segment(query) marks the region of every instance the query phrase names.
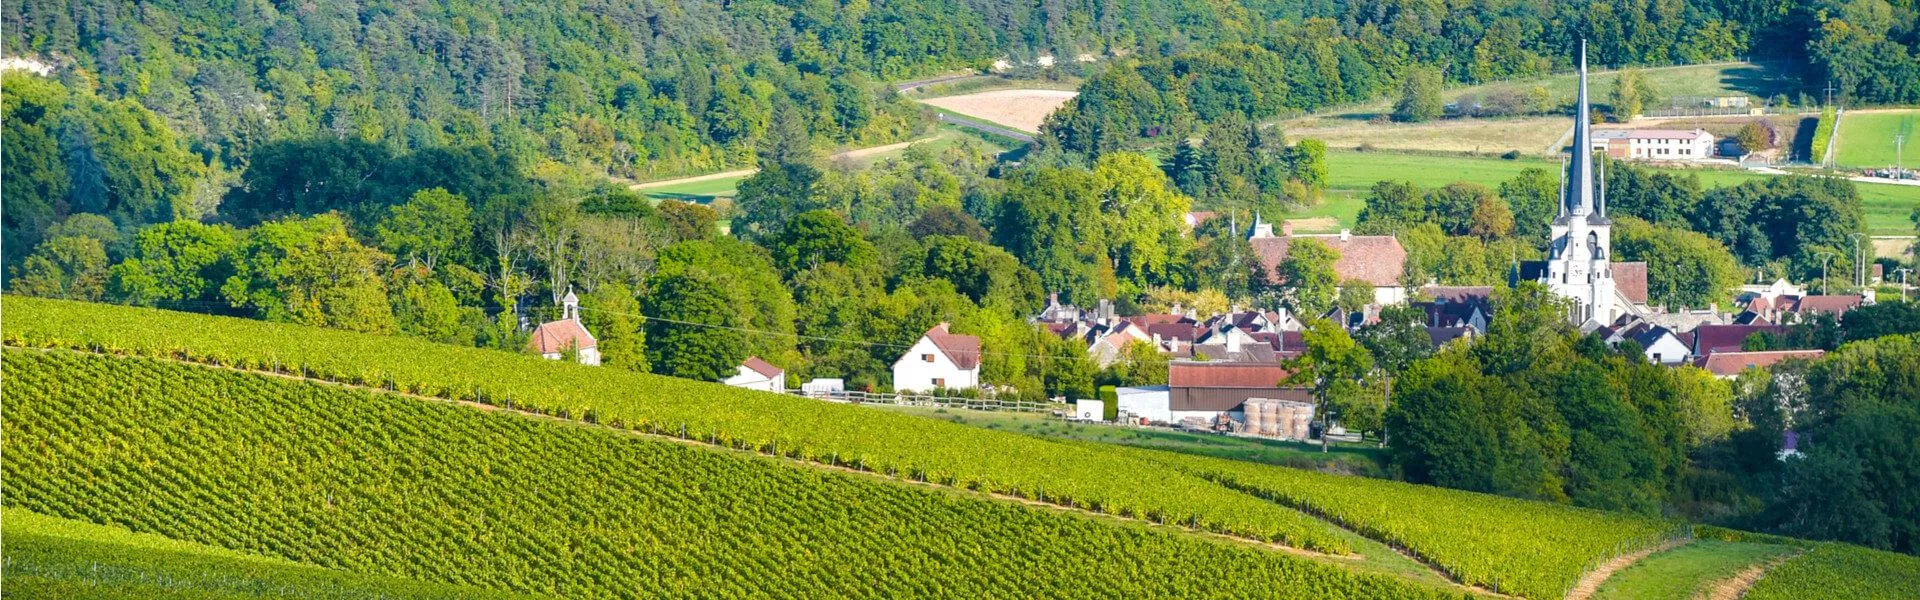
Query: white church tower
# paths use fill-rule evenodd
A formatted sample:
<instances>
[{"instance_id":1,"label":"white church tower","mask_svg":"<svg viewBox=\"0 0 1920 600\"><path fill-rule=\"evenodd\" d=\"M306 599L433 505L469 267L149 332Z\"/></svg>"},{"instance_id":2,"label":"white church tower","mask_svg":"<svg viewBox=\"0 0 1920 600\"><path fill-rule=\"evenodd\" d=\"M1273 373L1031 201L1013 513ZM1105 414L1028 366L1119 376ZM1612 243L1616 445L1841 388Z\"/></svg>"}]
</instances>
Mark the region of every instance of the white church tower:
<instances>
[{"instance_id":1,"label":"white church tower","mask_svg":"<svg viewBox=\"0 0 1920 600\"><path fill-rule=\"evenodd\" d=\"M1607 325L1633 308L1618 295L1610 262L1610 221L1606 215L1603 176L1596 176L1592 159L1585 45L1583 40L1580 51L1577 109L1570 161L1563 177L1559 215L1551 224L1551 235L1546 268L1538 279L1556 294L1574 301L1568 319L1584 331Z\"/></svg>"}]
</instances>

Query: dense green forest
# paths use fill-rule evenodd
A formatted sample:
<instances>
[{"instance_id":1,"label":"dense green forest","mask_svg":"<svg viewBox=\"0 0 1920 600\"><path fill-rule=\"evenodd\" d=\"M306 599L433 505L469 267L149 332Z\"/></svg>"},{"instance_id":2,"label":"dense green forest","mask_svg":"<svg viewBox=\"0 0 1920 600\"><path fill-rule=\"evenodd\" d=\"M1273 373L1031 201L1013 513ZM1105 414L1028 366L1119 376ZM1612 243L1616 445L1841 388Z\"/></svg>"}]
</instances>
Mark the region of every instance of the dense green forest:
<instances>
[{"instance_id":1,"label":"dense green forest","mask_svg":"<svg viewBox=\"0 0 1920 600\"><path fill-rule=\"evenodd\" d=\"M1574 48L1585 39L1593 64L1618 67L1655 66L1747 59L1770 62L1792 75L1806 93L1834 85L1834 99L1850 105L1920 103L1920 23L1911 0L1733 0L1690 2L1675 0L1594 0L1542 3L1492 0L1452 3L1381 0L1303 4L1281 12L1305 17L1266 24L1218 44L1127 60L1090 78L1077 99L1048 120L1048 136L1069 152L1094 154L1149 145L1169 146L1231 112L1255 121L1390 95L1423 81L1434 90L1443 81L1478 83L1532 77L1571 69ZM1571 99L1522 99L1556 111Z\"/></svg>"}]
</instances>

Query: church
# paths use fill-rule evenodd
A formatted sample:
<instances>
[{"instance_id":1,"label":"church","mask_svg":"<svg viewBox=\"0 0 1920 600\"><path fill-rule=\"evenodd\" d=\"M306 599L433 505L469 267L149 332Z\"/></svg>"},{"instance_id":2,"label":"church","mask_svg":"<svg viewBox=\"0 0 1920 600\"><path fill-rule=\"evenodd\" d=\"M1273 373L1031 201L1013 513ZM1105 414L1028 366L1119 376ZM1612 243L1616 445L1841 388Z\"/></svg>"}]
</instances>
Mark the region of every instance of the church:
<instances>
[{"instance_id":1,"label":"church","mask_svg":"<svg viewBox=\"0 0 1920 600\"><path fill-rule=\"evenodd\" d=\"M1612 262L1610 239L1611 222L1606 213L1604 172L1596 173L1591 148L1591 116L1589 104L1585 46L1584 41L1580 52L1577 109L1569 163L1563 175L1558 215L1551 224L1551 237L1546 260L1522 262L1517 274L1519 280L1533 280L1548 286L1554 293L1572 301L1567 318L1584 332L1611 324L1623 316L1645 314L1647 300L1646 263Z\"/></svg>"}]
</instances>

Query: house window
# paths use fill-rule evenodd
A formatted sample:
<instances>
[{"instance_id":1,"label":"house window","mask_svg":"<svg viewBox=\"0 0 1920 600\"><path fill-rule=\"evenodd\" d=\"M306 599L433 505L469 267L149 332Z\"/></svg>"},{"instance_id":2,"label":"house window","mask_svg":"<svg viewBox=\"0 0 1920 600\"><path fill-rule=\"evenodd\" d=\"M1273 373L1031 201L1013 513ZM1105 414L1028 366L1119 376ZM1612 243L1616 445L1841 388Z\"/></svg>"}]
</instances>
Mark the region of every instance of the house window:
<instances>
[{"instance_id":1,"label":"house window","mask_svg":"<svg viewBox=\"0 0 1920 600\"><path fill-rule=\"evenodd\" d=\"M932 385L937 388L946 388L946 380L943 378L932 378Z\"/></svg>"},{"instance_id":2,"label":"house window","mask_svg":"<svg viewBox=\"0 0 1920 600\"><path fill-rule=\"evenodd\" d=\"M921 359L925 362L930 363L934 362L934 355L929 353L930 354L922 354Z\"/></svg>"},{"instance_id":3,"label":"house window","mask_svg":"<svg viewBox=\"0 0 1920 600\"><path fill-rule=\"evenodd\" d=\"M1652 362L1659 363L1663 362L1661 353L1652 353Z\"/></svg>"}]
</instances>

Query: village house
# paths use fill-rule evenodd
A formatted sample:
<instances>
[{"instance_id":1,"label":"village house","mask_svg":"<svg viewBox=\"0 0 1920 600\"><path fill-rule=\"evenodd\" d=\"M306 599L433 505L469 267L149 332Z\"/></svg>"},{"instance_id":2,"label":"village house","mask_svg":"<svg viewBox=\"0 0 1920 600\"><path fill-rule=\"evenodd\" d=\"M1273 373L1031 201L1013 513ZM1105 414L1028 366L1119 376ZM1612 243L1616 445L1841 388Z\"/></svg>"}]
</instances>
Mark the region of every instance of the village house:
<instances>
[{"instance_id":1,"label":"village house","mask_svg":"<svg viewBox=\"0 0 1920 600\"><path fill-rule=\"evenodd\" d=\"M1439 328L1469 327L1479 334L1485 334L1492 315L1490 299L1493 287L1487 286L1444 286L1431 285L1420 288L1420 294L1432 300L1412 303L1427 314L1425 326Z\"/></svg>"},{"instance_id":2,"label":"village house","mask_svg":"<svg viewBox=\"0 0 1920 600\"><path fill-rule=\"evenodd\" d=\"M1739 352L1747 338L1757 333L1767 333L1781 335L1787 332L1787 327L1776 325L1733 325L1701 325L1691 332L1694 338L1691 354L1696 358L1724 352Z\"/></svg>"},{"instance_id":3,"label":"village house","mask_svg":"<svg viewBox=\"0 0 1920 600\"><path fill-rule=\"evenodd\" d=\"M1407 298L1406 288L1400 282L1407 256L1406 250L1396 237L1386 236L1354 235L1346 229L1337 234L1294 234L1290 222L1282 222L1279 235L1274 234L1273 224L1261 222L1256 215L1256 221L1249 231L1248 238L1268 282L1276 285L1284 283L1278 276L1277 269L1287 256L1292 243L1298 239L1312 239L1324 244L1339 255L1333 266L1338 282L1357 280L1366 282L1374 287L1374 305L1402 304Z\"/></svg>"},{"instance_id":4,"label":"village house","mask_svg":"<svg viewBox=\"0 0 1920 600\"><path fill-rule=\"evenodd\" d=\"M541 324L531 332L527 347L531 351L551 360L561 360L570 352L574 353L579 364L596 366L602 363L597 346L597 340L583 325L580 320L578 298L570 288L562 300L563 315L561 319Z\"/></svg>"},{"instance_id":5,"label":"village house","mask_svg":"<svg viewBox=\"0 0 1920 600\"><path fill-rule=\"evenodd\" d=\"M938 389L949 390L964 390L977 388L980 383L979 376L981 356L979 337L950 333L948 323L942 323L926 331L893 365L893 387L898 392L926 392Z\"/></svg>"},{"instance_id":6,"label":"village house","mask_svg":"<svg viewBox=\"0 0 1920 600\"><path fill-rule=\"evenodd\" d=\"M1619 324L1597 330L1609 347L1616 347L1623 342L1631 341L1640 346L1646 359L1652 363L1672 366L1683 364L1692 359L1693 332L1677 332L1670 328L1627 316Z\"/></svg>"},{"instance_id":7,"label":"village house","mask_svg":"<svg viewBox=\"0 0 1920 600\"><path fill-rule=\"evenodd\" d=\"M1745 319L1751 322L1764 321L1771 324L1796 323L1801 322L1817 314L1828 314L1838 318L1866 303L1865 297L1860 295L1781 295L1770 298L1758 296L1748 298L1744 305L1745 311L1754 315Z\"/></svg>"},{"instance_id":8,"label":"village house","mask_svg":"<svg viewBox=\"0 0 1920 600\"><path fill-rule=\"evenodd\" d=\"M756 356L750 356L737 367L737 374L722 380L726 385L762 391L785 393L786 377L785 370L777 367Z\"/></svg>"}]
</instances>

